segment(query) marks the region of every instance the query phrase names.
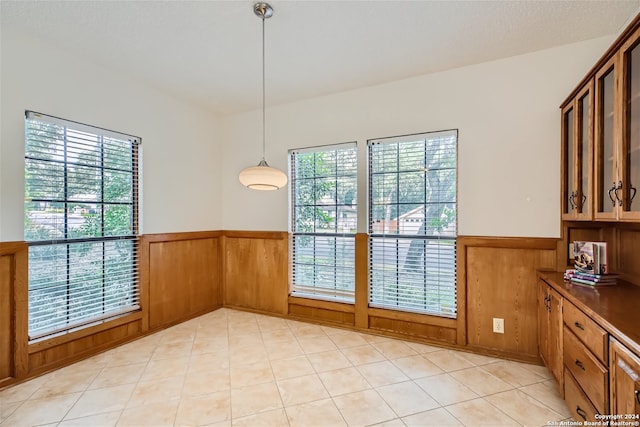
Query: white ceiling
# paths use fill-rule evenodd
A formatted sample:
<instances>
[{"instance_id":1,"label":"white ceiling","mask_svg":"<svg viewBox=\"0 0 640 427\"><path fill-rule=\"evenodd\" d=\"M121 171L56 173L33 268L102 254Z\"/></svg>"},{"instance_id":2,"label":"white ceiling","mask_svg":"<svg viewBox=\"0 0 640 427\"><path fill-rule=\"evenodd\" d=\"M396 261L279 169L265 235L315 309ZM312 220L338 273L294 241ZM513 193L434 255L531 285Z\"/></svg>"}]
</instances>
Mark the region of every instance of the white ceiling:
<instances>
[{"instance_id":1,"label":"white ceiling","mask_svg":"<svg viewBox=\"0 0 640 427\"><path fill-rule=\"evenodd\" d=\"M274 16L266 22L267 105L280 104L511 56L617 33L638 11L640 0L589 1L585 0L433 1L303 1L273 0ZM226 114L258 108L261 100L261 22L253 13L253 1L22 1L0 0L2 30L23 31L91 61L127 75L220 114Z\"/></svg>"}]
</instances>

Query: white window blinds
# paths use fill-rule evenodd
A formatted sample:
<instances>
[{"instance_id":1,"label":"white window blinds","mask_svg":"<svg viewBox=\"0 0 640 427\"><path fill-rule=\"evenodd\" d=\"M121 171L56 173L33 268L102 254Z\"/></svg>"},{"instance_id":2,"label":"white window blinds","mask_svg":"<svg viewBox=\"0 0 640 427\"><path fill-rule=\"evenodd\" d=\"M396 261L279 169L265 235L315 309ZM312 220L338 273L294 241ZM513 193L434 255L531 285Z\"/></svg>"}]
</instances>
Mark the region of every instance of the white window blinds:
<instances>
[{"instance_id":1,"label":"white window blinds","mask_svg":"<svg viewBox=\"0 0 640 427\"><path fill-rule=\"evenodd\" d=\"M446 317L456 318L456 241L457 131L444 131L423 134L373 140L368 142L369 164L369 231L370 237L369 268L370 306L424 313Z\"/></svg>"},{"instance_id":2,"label":"white window blinds","mask_svg":"<svg viewBox=\"0 0 640 427\"><path fill-rule=\"evenodd\" d=\"M138 164L139 138L28 111L25 123L25 239L29 244L29 338L35 339L69 330L139 308L138 265Z\"/></svg>"},{"instance_id":3,"label":"white window blinds","mask_svg":"<svg viewBox=\"0 0 640 427\"><path fill-rule=\"evenodd\" d=\"M355 276L355 238L357 223L356 191L357 187L357 152L355 143L349 143L316 148L290 151L291 183L291 225L293 237L292 248L292 295L349 302L354 302Z\"/></svg>"}]
</instances>

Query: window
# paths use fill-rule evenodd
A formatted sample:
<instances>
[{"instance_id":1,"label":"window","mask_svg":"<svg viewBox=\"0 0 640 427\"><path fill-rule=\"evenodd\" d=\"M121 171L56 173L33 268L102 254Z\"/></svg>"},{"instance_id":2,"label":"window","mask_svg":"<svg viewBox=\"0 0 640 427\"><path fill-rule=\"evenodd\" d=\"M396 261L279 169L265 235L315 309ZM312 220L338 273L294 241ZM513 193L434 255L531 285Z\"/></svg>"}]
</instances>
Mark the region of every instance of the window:
<instances>
[{"instance_id":1,"label":"window","mask_svg":"<svg viewBox=\"0 0 640 427\"><path fill-rule=\"evenodd\" d=\"M291 227L293 235L292 249L293 261L292 277L293 283L292 295L299 296L353 302L355 285L355 237L357 222L356 192L357 188L357 152L355 142L318 148L290 151L291 183Z\"/></svg>"},{"instance_id":2,"label":"window","mask_svg":"<svg viewBox=\"0 0 640 427\"><path fill-rule=\"evenodd\" d=\"M25 125L25 239L29 244L29 284L28 288L29 338L35 339L79 327L139 308L138 271L138 152L139 138L27 111Z\"/></svg>"},{"instance_id":3,"label":"window","mask_svg":"<svg viewBox=\"0 0 640 427\"><path fill-rule=\"evenodd\" d=\"M456 274L455 267L456 245L456 171L457 131L446 131L368 141L369 165L369 293L371 306L424 313L446 317L456 318Z\"/></svg>"}]
</instances>

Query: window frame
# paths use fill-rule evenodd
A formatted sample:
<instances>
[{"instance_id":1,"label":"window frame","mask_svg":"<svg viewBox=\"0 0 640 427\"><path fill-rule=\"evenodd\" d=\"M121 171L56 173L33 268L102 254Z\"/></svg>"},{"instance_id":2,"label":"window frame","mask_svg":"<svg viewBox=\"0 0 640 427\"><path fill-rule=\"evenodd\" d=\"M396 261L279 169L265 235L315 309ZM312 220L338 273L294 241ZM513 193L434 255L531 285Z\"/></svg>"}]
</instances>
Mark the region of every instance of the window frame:
<instances>
[{"instance_id":1,"label":"window frame","mask_svg":"<svg viewBox=\"0 0 640 427\"><path fill-rule=\"evenodd\" d=\"M369 257L368 262L368 305L372 307L409 312L448 318L457 318L457 268L456 264L458 208L457 192L458 182L458 129L445 130L404 135L392 137L367 140L367 225ZM398 190L400 188L401 174L420 171L401 170L399 157L395 172L374 172L375 165L373 146L380 144L396 144L409 143L414 137L423 137L425 142L424 155L425 159L424 174L425 200L404 204L422 205L422 224L416 233L400 233L400 214L395 215L395 226L391 220L387 224L383 223L381 227L375 227L374 209L383 205L375 202L376 176L393 173ZM439 137L454 137L454 166L451 170L455 173L454 192L455 196L452 202L439 200L429 202L443 205L453 204L455 219L453 223L453 235L419 233L424 225L424 207L429 201L426 195L427 180L426 174L433 170L426 166L428 151L426 141ZM420 295L420 303L408 303L405 297L410 291L401 292L399 288L401 283L400 272L400 253L404 251L408 254L414 246L414 242L422 242L422 262L424 286L424 295ZM377 262L376 259L387 260L385 252L395 241L395 285L398 289L395 299L385 295L387 277L384 273L385 263ZM427 277L428 262L427 245L436 240L437 250L437 263L453 264L453 270L448 272L438 266L437 285L428 284ZM429 309L427 303L430 289L436 289L438 293L443 289L448 289L452 292L446 297L453 305L451 310L443 309L441 303L436 304L440 309ZM396 203L388 203L389 206L396 206L395 212L400 212L400 191L396 191ZM409 288L413 283L406 273L405 282ZM406 254L402 265L406 266L409 258ZM452 252L444 244L452 245ZM440 254L441 241L444 252ZM414 260L413 266L417 266L418 262ZM374 275L379 278L376 282ZM412 212L411 210L401 215ZM444 285L440 284L443 279ZM449 285L445 283L452 281Z\"/></svg>"},{"instance_id":2,"label":"window frame","mask_svg":"<svg viewBox=\"0 0 640 427\"><path fill-rule=\"evenodd\" d=\"M141 138L49 115L27 110L25 114L25 239L29 247L29 281L28 286L29 340L33 341L67 333L126 313L140 310L139 252L140 156ZM62 196L51 193L46 197L30 197L29 188L32 180L45 182L47 173L54 173L62 169ZM86 236L76 235L71 224L71 206L94 206L95 211L82 216L84 226L89 219L99 217ZM62 208L62 212L55 213L54 226L45 221L28 228L27 220L32 221L33 203ZM108 179L119 179L130 187L125 192L129 200L107 199L105 191ZM105 215L110 208L126 214L126 230L108 230L105 226ZM31 150L30 145L36 143L31 131L36 126L33 122L39 122L42 127L49 127L57 133L62 130L62 139L59 134L43 137L42 146ZM78 174L76 185L100 184L98 190L79 195L70 193L74 180L68 177L73 173ZM34 298L39 294L40 299L51 299L53 304L65 300L64 307L56 306L55 314L43 313ZM34 275L34 266L47 266L54 269L51 278L38 285ZM96 276L80 276L76 271L80 271L92 262ZM43 318L58 319L48 327L36 327L36 322ZM36 237L28 234L39 228L47 230L53 235ZM41 174L27 177L34 165L39 163ZM38 148L56 151L52 158L46 158ZM130 158L130 167L107 163L126 160ZM84 153L91 159L85 163L79 159ZM58 216L63 218L62 232L58 228ZM84 144L88 151L72 151ZM47 183L60 190L60 182ZM65 264L64 272L60 273L58 269ZM99 282L97 292L92 283ZM91 252L101 255L92 259ZM60 153L60 149L64 154L60 160ZM48 255L39 256L40 251ZM91 295L101 294L100 298Z\"/></svg>"},{"instance_id":3,"label":"window frame","mask_svg":"<svg viewBox=\"0 0 640 427\"><path fill-rule=\"evenodd\" d=\"M289 223L291 238L290 261L290 296L315 299L351 304L355 304L355 238L357 231L358 208L357 203L358 167L358 151L356 142L349 142L289 150L290 191L289 196ZM300 176L296 167L297 156L334 152L336 162L333 174L316 174L316 162L314 156L314 170L312 175ZM319 230L315 220L310 230L298 230L298 209L304 207L314 209L314 219L317 215L317 210L324 207L335 212L334 220L335 224L333 232ZM313 204L298 204L296 192L300 181L313 180ZM315 195L317 179L334 185L333 203L322 202ZM338 188L340 179L352 180L353 190L350 204L341 204L338 200ZM298 241L310 241L313 248L313 262L297 263L298 249ZM351 173L340 173L339 168L338 152L347 150L352 151L347 154L353 156L354 164ZM339 230L339 213L343 208L343 215L347 215L346 206L352 207L352 224L349 232ZM319 285L318 277L320 269L331 270L333 267L333 287ZM313 283L298 283L298 277L303 275L303 267L312 268L311 276ZM325 253L330 252L331 264L317 263L318 253ZM347 283L347 289L338 286L339 282ZM326 248L319 240L327 239ZM349 224L350 220L342 223ZM342 251L337 246L342 246ZM332 178L331 183L328 178Z\"/></svg>"}]
</instances>

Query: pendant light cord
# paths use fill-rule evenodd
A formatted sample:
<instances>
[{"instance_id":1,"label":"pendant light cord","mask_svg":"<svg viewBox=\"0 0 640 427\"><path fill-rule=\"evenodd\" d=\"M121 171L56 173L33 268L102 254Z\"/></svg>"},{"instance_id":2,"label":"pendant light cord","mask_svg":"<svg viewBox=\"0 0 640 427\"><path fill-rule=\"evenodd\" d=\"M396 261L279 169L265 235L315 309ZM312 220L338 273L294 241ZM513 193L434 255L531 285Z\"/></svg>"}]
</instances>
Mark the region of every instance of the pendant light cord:
<instances>
[{"instance_id":1,"label":"pendant light cord","mask_svg":"<svg viewBox=\"0 0 640 427\"><path fill-rule=\"evenodd\" d=\"M266 152L266 122L265 89L265 26L265 18L263 15L262 20L262 126L263 152L262 161L265 162Z\"/></svg>"}]
</instances>

